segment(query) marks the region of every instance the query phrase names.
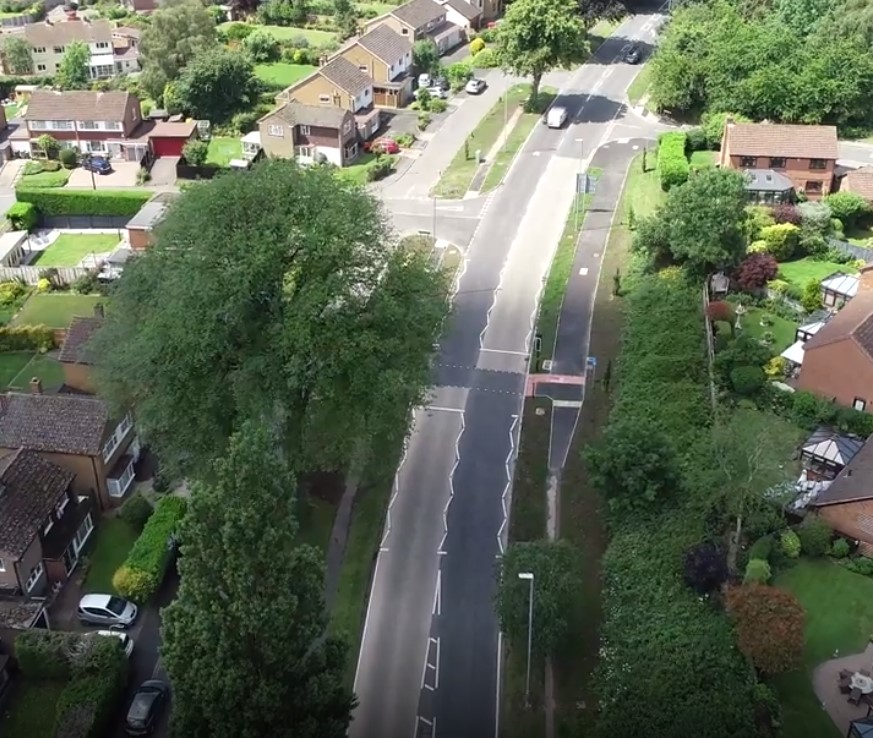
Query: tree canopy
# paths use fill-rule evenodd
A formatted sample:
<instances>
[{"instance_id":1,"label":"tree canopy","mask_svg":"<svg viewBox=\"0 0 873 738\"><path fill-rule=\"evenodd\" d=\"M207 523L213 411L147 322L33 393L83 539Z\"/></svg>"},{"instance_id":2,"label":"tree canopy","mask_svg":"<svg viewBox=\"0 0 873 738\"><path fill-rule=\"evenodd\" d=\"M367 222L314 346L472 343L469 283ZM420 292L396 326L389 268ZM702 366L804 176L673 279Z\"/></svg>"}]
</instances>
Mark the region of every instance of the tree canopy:
<instances>
[{"instance_id":1,"label":"tree canopy","mask_svg":"<svg viewBox=\"0 0 873 738\"><path fill-rule=\"evenodd\" d=\"M248 56L221 46L217 46L199 53L185 66L176 82L169 87L172 91L172 102L164 100L172 110L177 107L193 117L219 123L224 122L255 99L259 88L254 75L254 67Z\"/></svg>"},{"instance_id":2,"label":"tree canopy","mask_svg":"<svg viewBox=\"0 0 873 738\"><path fill-rule=\"evenodd\" d=\"M0 52L10 72L16 75L24 75L31 74L33 69L33 63L31 46L23 36L13 35L7 35L3 40Z\"/></svg>"},{"instance_id":3,"label":"tree canopy","mask_svg":"<svg viewBox=\"0 0 873 738\"><path fill-rule=\"evenodd\" d=\"M377 202L361 189L344 183L326 166L304 169L284 160L258 164L250 172L225 174L183 193L156 229L156 244L126 269L113 294L113 309L91 344L102 394L117 408L136 406L138 426L170 472L189 474L223 453L228 437L247 419L268 417L281 430L286 448L302 469L340 470L362 451L360 443L405 422L406 408L420 398L429 376L429 357L447 310L445 276L433 268L427 255L397 248Z\"/></svg>"},{"instance_id":4,"label":"tree canopy","mask_svg":"<svg viewBox=\"0 0 873 738\"><path fill-rule=\"evenodd\" d=\"M89 67L90 63L90 51L88 45L81 41L74 41L68 44L55 77L56 84L63 90L82 90L87 89L90 83Z\"/></svg>"},{"instance_id":5,"label":"tree canopy","mask_svg":"<svg viewBox=\"0 0 873 738\"><path fill-rule=\"evenodd\" d=\"M355 699L344 685L347 645L323 635L326 625L323 598L324 559L319 551L308 544L297 544L292 473L281 457L281 444L264 423L247 422L231 439L226 457L215 462L209 482L194 484L189 512L180 531L181 553L178 566L182 578L178 597L163 613L163 658L173 684L173 727L176 734L198 738L259 738L270 735L292 735L304 738L342 738L347 731Z\"/></svg>"}]
</instances>

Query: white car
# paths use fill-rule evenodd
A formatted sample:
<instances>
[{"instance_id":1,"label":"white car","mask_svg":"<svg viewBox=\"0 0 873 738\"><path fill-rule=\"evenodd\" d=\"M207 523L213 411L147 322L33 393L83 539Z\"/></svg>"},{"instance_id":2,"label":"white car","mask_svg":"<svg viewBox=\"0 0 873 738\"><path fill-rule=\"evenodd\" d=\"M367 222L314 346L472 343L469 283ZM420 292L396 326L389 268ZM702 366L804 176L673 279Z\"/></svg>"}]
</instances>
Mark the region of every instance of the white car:
<instances>
[{"instance_id":1,"label":"white car","mask_svg":"<svg viewBox=\"0 0 873 738\"><path fill-rule=\"evenodd\" d=\"M83 625L99 625L126 628L131 626L136 619L138 612L137 606L117 596L105 594L86 594L81 598L78 608L78 617Z\"/></svg>"},{"instance_id":2,"label":"white car","mask_svg":"<svg viewBox=\"0 0 873 738\"><path fill-rule=\"evenodd\" d=\"M486 86L486 84L484 80L477 78L472 78L466 83L465 90L468 94L479 94L483 92Z\"/></svg>"},{"instance_id":3,"label":"white car","mask_svg":"<svg viewBox=\"0 0 873 738\"><path fill-rule=\"evenodd\" d=\"M567 109L559 106L553 106L548 111L545 122L549 128L562 128L567 119L568 115Z\"/></svg>"},{"instance_id":4,"label":"white car","mask_svg":"<svg viewBox=\"0 0 873 738\"><path fill-rule=\"evenodd\" d=\"M441 99L446 99L448 96L448 92L440 87L438 86L430 86L432 87L425 88L428 92L432 98Z\"/></svg>"},{"instance_id":5,"label":"white car","mask_svg":"<svg viewBox=\"0 0 873 738\"><path fill-rule=\"evenodd\" d=\"M119 639L125 654L127 658L130 658L134 648L134 642L132 638L126 634L121 632L109 630L99 630L94 633L95 636L113 637Z\"/></svg>"},{"instance_id":6,"label":"white car","mask_svg":"<svg viewBox=\"0 0 873 738\"><path fill-rule=\"evenodd\" d=\"M418 88L427 88L431 86L431 78L430 74L426 73L421 73L418 78Z\"/></svg>"}]
</instances>

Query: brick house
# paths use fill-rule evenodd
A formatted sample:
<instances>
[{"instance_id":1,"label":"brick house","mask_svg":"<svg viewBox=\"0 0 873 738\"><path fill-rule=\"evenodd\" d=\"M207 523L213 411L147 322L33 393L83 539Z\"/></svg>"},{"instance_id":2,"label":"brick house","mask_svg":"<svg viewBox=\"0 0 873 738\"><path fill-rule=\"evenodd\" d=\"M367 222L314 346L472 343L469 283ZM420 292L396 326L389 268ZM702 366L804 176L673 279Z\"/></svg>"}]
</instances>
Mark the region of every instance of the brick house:
<instances>
[{"instance_id":1,"label":"brick house","mask_svg":"<svg viewBox=\"0 0 873 738\"><path fill-rule=\"evenodd\" d=\"M90 497L76 495L72 488L74 473L42 458L34 451L19 449L7 452L0 460L0 591L37 597L44 596L51 586L64 583L78 562L82 549L93 531L92 502Z\"/></svg>"},{"instance_id":2,"label":"brick house","mask_svg":"<svg viewBox=\"0 0 873 738\"><path fill-rule=\"evenodd\" d=\"M830 193L833 189L835 164L838 157L837 130L835 126L791 125L763 123L755 124L739 124L729 120L725 126L719 158L719 166L742 171L754 171L757 179L766 180L768 172L774 181L787 177L796 191L803 192L810 199L818 199Z\"/></svg>"},{"instance_id":3,"label":"brick house","mask_svg":"<svg viewBox=\"0 0 873 738\"><path fill-rule=\"evenodd\" d=\"M90 495L102 511L118 506L132 487L135 463L140 453L140 444L130 412L120 419L112 419L105 401L90 395L73 393L43 394L40 380L33 379L30 394L10 392L0 396L0 454L24 448L38 453L40 457L74 473L72 488L75 493Z\"/></svg>"},{"instance_id":4,"label":"brick house","mask_svg":"<svg viewBox=\"0 0 873 738\"><path fill-rule=\"evenodd\" d=\"M411 1L398 6L387 13L369 21L363 26L366 33L383 24L402 36L410 39L412 43L425 39L432 39L436 44L441 54L455 47L463 41L464 33L462 28L447 21L447 9L433 0L409 0Z\"/></svg>"},{"instance_id":5,"label":"brick house","mask_svg":"<svg viewBox=\"0 0 873 738\"><path fill-rule=\"evenodd\" d=\"M398 108L403 106L412 98L413 80L411 73L412 61L412 42L407 38L401 36L386 25L381 25L353 40L346 46L336 53L353 64L373 81L374 105L391 108Z\"/></svg>"},{"instance_id":6,"label":"brick house","mask_svg":"<svg viewBox=\"0 0 873 738\"><path fill-rule=\"evenodd\" d=\"M873 413L873 265L867 265L860 273L857 294L810 338L803 345L803 357L797 384L797 389L809 391L833 400L842 405Z\"/></svg>"},{"instance_id":7,"label":"brick house","mask_svg":"<svg viewBox=\"0 0 873 738\"><path fill-rule=\"evenodd\" d=\"M272 158L292 158L303 164L327 161L337 166L345 166L356 160L360 149L354 116L348 111L338 107L306 105L298 102L287 102L258 121L261 145L265 154Z\"/></svg>"},{"instance_id":8,"label":"brick house","mask_svg":"<svg viewBox=\"0 0 873 738\"><path fill-rule=\"evenodd\" d=\"M847 173L841 178L839 188L840 192L852 192L860 195L869 202L873 204L873 167L869 166L856 169Z\"/></svg>"}]
</instances>

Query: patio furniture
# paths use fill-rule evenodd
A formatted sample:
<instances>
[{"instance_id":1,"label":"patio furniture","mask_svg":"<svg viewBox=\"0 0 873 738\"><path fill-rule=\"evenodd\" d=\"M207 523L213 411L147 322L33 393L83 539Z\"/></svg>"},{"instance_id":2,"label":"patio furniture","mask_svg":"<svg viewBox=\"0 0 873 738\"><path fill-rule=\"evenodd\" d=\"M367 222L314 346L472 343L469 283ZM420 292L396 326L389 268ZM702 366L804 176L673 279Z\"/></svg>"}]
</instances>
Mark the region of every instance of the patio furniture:
<instances>
[{"instance_id":1,"label":"patio furniture","mask_svg":"<svg viewBox=\"0 0 873 738\"><path fill-rule=\"evenodd\" d=\"M853 673L852 671L847 669L844 669L839 672L839 675L840 679L846 679L850 678Z\"/></svg>"},{"instance_id":2,"label":"patio furniture","mask_svg":"<svg viewBox=\"0 0 873 738\"><path fill-rule=\"evenodd\" d=\"M862 695L861 690L857 688L853 688L849 695L848 700L851 704L856 705L860 704L860 700Z\"/></svg>"},{"instance_id":3,"label":"patio furniture","mask_svg":"<svg viewBox=\"0 0 873 738\"><path fill-rule=\"evenodd\" d=\"M861 693L866 694L873 693L873 678L860 672L859 672L852 675L850 679L850 685L853 690L858 689Z\"/></svg>"},{"instance_id":4,"label":"patio furniture","mask_svg":"<svg viewBox=\"0 0 873 738\"><path fill-rule=\"evenodd\" d=\"M871 677L871 673L869 670L865 670L863 669L859 671L860 674L864 676Z\"/></svg>"},{"instance_id":5,"label":"patio furniture","mask_svg":"<svg viewBox=\"0 0 873 738\"><path fill-rule=\"evenodd\" d=\"M851 690L850 682L849 679L841 679L838 685L841 693L848 694Z\"/></svg>"}]
</instances>

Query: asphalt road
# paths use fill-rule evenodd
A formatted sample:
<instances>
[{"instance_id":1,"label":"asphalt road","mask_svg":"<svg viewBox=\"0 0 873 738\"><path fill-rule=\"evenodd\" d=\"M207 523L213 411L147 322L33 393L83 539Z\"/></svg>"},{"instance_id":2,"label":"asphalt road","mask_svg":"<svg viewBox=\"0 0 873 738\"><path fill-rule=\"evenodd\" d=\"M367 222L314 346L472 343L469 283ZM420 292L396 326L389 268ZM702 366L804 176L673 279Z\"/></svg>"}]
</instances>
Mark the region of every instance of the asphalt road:
<instances>
[{"instance_id":1,"label":"asphalt road","mask_svg":"<svg viewBox=\"0 0 873 738\"><path fill-rule=\"evenodd\" d=\"M417 410L405 457L398 472L373 582L356 679L359 704L350 733L353 738L411 738L415 736L449 736L453 738L486 738L498 732L499 634L493 607L496 566L502 549L529 347L540 291L573 199L575 179L591 152L606 140L633 138L653 127L624 107L625 91L638 69L614 62L627 38L650 37L655 19L642 15L628 20L599 50L595 60L569 75L557 102L570 110L571 123L565 130L535 129L500 189L484 203L454 300L454 315L438 352L434 390L427 406Z\"/></svg>"}]
</instances>

